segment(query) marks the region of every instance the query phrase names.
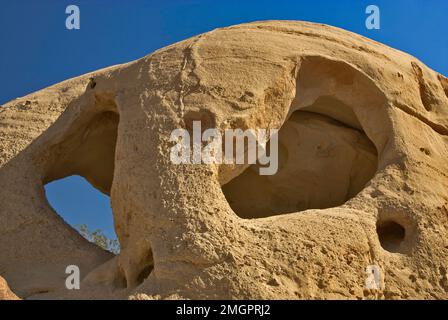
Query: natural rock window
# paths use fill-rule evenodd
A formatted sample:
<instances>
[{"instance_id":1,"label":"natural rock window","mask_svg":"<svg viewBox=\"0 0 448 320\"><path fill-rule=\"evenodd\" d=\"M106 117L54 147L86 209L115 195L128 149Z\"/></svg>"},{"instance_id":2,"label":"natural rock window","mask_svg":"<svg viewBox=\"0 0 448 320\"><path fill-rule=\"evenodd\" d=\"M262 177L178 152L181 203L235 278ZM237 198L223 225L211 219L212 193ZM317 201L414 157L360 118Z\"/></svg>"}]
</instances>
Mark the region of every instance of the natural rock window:
<instances>
[{"instance_id":1,"label":"natural rock window","mask_svg":"<svg viewBox=\"0 0 448 320\"><path fill-rule=\"evenodd\" d=\"M102 193L90 185L86 180L79 176L72 176L49 183L45 186L45 193L48 201L52 208L71 226L79 232L84 238L106 250L116 254L119 252L119 244L114 229L114 225L109 196Z\"/></svg>"},{"instance_id":2,"label":"natural rock window","mask_svg":"<svg viewBox=\"0 0 448 320\"><path fill-rule=\"evenodd\" d=\"M96 115L84 123L75 125L79 129L55 146L52 151L55 156L44 181L48 201L62 218L80 232L87 239L105 249L115 253L119 252L119 244L115 234L105 234L104 229L113 229L113 220L109 197L113 179L115 150L119 118L118 113L107 111ZM103 228L97 228L87 222L92 220L86 211L90 211L90 214L102 214L94 220L103 222ZM67 203L63 207L70 207L70 212L62 212L63 202ZM84 202L80 208L81 212L74 212L80 202ZM75 215L83 216L85 221L78 219ZM96 192L102 193L102 195L92 195Z\"/></svg>"},{"instance_id":3,"label":"natural rock window","mask_svg":"<svg viewBox=\"0 0 448 320\"><path fill-rule=\"evenodd\" d=\"M271 176L259 176L257 164L250 166L239 176L223 186L223 191L233 210L242 218L258 218L301 211L309 209L322 209L339 206L359 193L373 176L377 168L377 150L361 128L353 112L341 102L331 97L321 97L311 106L293 113L279 131L279 168L276 174ZM327 115L329 110L349 110L343 113L350 116L345 119L337 120Z\"/></svg>"}]
</instances>

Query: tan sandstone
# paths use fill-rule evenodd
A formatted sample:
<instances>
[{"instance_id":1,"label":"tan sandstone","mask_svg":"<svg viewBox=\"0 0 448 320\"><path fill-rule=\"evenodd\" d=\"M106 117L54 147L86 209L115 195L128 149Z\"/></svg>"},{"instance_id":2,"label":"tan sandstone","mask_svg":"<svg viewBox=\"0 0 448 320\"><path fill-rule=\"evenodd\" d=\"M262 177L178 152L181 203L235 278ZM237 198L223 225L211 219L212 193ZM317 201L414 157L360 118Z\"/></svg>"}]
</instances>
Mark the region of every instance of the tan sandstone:
<instances>
[{"instance_id":1,"label":"tan sandstone","mask_svg":"<svg viewBox=\"0 0 448 320\"><path fill-rule=\"evenodd\" d=\"M1 276L0 278L0 300L18 300L19 298L12 292L11 291L6 282Z\"/></svg>"},{"instance_id":2,"label":"tan sandstone","mask_svg":"<svg viewBox=\"0 0 448 320\"><path fill-rule=\"evenodd\" d=\"M141 59L71 79L5 104L0 110L0 271L14 293L25 299L55 298L180 299L216 298L247 299L448 299L448 80L412 56L347 31L325 25L288 21L265 21L218 29L163 48ZM176 165L170 162L170 133L177 128L190 128L193 120L201 120L204 128L281 128L279 136L280 169L275 176L259 176L256 165ZM115 225L122 251L116 257L88 242L62 220L45 199L44 184L74 174L81 175L100 191L110 195ZM65 288L65 267L76 264L81 269L81 290L70 291ZM374 265L382 271L378 289L365 287L368 267ZM0 298L12 298L4 283L0 281Z\"/></svg>"}]
</instances>

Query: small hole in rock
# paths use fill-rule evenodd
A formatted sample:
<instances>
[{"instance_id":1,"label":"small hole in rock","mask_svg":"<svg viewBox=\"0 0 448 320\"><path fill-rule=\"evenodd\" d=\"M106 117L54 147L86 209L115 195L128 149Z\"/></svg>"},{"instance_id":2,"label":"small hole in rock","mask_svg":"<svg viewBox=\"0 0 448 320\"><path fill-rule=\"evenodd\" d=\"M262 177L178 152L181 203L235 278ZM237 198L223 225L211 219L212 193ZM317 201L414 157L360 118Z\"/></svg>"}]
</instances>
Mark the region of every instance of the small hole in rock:
<instances>
[{"instance_id":1,"label":"small hole in rock","mask_svg":"<svg viewBox=\"0 0 448 320\"><path fill-rule=\"evenodd\" d=\"M388 220L390 221L382 221L377 224L377 233L382 247L386 250L394 253L402 251L401 246L405 238L406 234L406 229L400 224L396 222Z\"/></svg>"}]
</instances>

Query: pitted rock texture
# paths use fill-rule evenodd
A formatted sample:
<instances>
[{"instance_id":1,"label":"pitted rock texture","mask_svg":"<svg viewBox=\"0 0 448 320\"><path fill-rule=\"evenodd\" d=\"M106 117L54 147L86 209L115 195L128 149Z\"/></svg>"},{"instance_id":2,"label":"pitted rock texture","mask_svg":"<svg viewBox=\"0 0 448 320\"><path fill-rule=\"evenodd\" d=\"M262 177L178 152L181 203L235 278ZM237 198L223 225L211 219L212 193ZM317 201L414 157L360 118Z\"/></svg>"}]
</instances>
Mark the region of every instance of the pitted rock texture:
<instances>
[{"instance_id":1,"label":"pitted rock texture","mask_svg":"<svg viewBox=\"0 0 448 320\"><path fill-rule=\"evenodd\" d=\"M5 104L0 110L0 271L15 294L24 299L54 298L181 299L218 298L249 299L448 299L448 80L409 55L347 31L324 25L289 21L265 21L218 29L166 47L134 62L107 68L61 83ZM245 165L174 165L170 160L170 133L176 128L190 128L194 120L201 120L203 128L280 128L280 168L275 176L254 176L254 167ZM81 175L102 192L110 195L115 227L122 248L116 257L87 242L61 219L45 200L44 184L74 174ZM81 269L81 290L68 291L65 287L65 267L76 264ZM366 288L367 267L376 264L382 271L378 290Z\"/></svg>"}]
</instances>

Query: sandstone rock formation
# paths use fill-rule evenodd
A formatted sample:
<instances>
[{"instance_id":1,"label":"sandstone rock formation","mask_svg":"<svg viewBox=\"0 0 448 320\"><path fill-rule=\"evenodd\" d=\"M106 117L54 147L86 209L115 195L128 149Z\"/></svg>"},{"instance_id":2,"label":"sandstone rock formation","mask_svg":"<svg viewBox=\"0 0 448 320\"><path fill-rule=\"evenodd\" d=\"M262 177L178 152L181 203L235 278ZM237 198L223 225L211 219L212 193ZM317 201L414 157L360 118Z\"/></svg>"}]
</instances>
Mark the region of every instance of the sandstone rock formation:
<instances>
[{"instance_id":1,"label":"sandstone rock formation","mask_svg":"<svg viewBox=\"0 0 448 320\"><path fill-rule=\"evenodd\" d=\"M53 86L7 103L0 111L0 272L20 298L134 298L138 299L191 298L324 299L333 298L366 299L448 299L448 80L411 56L355 34L329 26L301 22L267 21L240 25L214 30L159 50L137 61L100 70ZM275 176L258 176L251 165L174 165L170 160L170 133L177 128L190 128L193 120L201 120L204 128L280 128L280 169ZM121 253L116 257L87 242L62 220L48 204L43 187L46 183L74 174L81 175L102 192L110 195L116 231L120 241ZM79 265L82 279L80 291L65 289L66 265ZM382 272L378 289L366 287L367 269L374 264Z\"/></svg>"},{"instance_id":2,"label":"sandstone rock formation","mask_svg":"<svg viewBox=\"0 0 448 320\"><path fill-rule=\"evenodd\" d=\"M0 300L18 300L18 297L13 293L12 293L5 280L1 277L0 278Z\"/></svg>"}]
</instances>

